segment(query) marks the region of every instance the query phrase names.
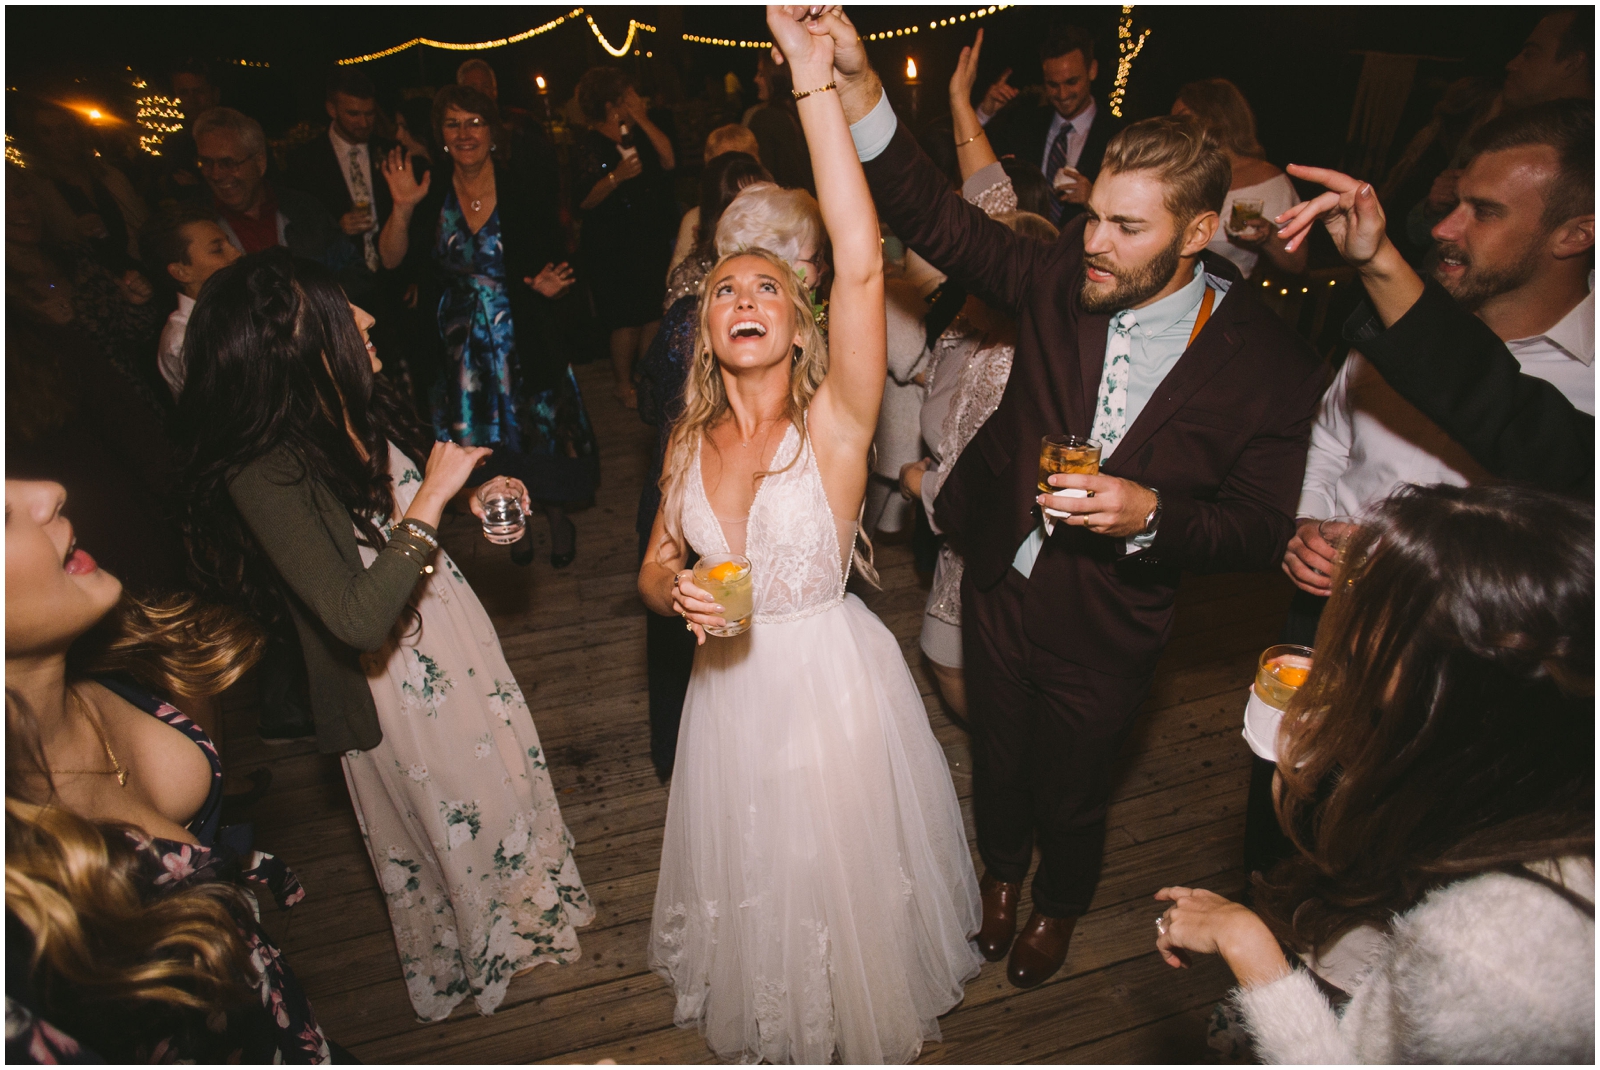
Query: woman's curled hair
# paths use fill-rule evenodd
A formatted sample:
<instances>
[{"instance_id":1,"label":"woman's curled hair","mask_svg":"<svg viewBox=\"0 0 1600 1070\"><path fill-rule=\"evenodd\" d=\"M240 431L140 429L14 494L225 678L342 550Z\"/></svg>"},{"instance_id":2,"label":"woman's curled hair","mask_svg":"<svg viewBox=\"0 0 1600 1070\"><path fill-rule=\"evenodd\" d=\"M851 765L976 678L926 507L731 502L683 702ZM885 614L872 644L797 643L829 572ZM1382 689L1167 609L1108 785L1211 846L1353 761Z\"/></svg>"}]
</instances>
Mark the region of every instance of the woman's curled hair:
<instances>
[{"instance_id":1,"label":"woman's curled hair","mask_svg":"<svg viewBox=\"0 0 1600 1070\"><path fill-rule=\"evenodd\" d=\"M1313 670L1286 712L1279 738L1279 821L1301 851L1258 882L1256 900L1265 921L1292 946L1310 949L1360 922L1383 925L1437 887L1474 875L1569 856L1594 856L1594 535L1592 506L1544 492L1505 485L1408 487L1382 503L1345 551L1317 637Z\"/></svg>"},{"instance_id":2,"label":"woman's curled hair","mask_svg":"<svg viewBox=\"0 0 1600 1070\"><path fill-rule=\"evenodd\" d=\"M259 975L239 926L252 912L242 893L230 883L202 883L167 895L150 895L138 875L148 844L127 826L94 823L58 807L34 805L8 795L6 801L6 910L32 942L28 984L36 1008L48 1021L107 1057L138 1050L141 1038L167 1037L194 1020L193 1011L208 1014L258 1002Z\"/></svg>"}]
</instances>

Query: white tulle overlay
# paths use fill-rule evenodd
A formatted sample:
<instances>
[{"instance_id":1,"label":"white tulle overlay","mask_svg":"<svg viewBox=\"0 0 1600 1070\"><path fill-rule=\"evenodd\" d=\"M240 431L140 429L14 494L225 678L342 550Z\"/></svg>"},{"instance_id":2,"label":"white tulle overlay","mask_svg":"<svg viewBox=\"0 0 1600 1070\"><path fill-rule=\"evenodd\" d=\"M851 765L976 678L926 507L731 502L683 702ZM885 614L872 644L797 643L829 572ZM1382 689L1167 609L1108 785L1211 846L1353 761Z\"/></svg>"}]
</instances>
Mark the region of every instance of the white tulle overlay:
<instances>
[{"instance_id":1,"label":"white tulle overlay","mask_svg":"<svg viewBox=\"0 0 1600 1070\"><path fill-rule=\"evenodd\" d=\"M677 1024L699 1027L714 1053L726 1060L816 1063L910 1062L938 1032L937 1017L958 1003L982 961L971 939L980 924L979 898L956 795L918 693L893 635L858 598L846 595L838 524L829 508L812 452L792 428L779 448L777 468L803 450L795 464L764 480L750 513L746 551L755 572L755 616L751 631L733 639L711 638L699 649L685 703L667 820L650 947L650 966L675 986ZM724 552L728 544L704 494L697 457L682 518L685 536L699 553Z\"/></svg>"}]
</instances>

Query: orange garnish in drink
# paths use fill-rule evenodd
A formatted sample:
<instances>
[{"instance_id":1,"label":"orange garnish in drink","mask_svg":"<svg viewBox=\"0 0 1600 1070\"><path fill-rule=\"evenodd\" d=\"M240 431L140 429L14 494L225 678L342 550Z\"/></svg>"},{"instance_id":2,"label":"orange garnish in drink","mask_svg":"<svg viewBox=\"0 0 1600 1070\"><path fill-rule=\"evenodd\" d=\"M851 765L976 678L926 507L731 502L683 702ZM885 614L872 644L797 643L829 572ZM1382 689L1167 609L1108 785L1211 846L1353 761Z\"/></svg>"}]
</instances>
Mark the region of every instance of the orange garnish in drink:
<instances>
[{"instance_id":1,"label":"orange garnish in drink","mask_svg":"<svg viewBox=\"0 0 1600 1070\"><path fill-rule=\"evenodd\" d=\"M1304 684L1309 674L1309 668L1280 663L1272 667L1272 675L1288 686L1297 688Z\"/></svg>"},{"instance_id":2,"label":"orange garnish in drink","mask_svg":"<svg viewBox=\"0 0 1600 1070\"><path fill-rule=\"evenodd\" d=\"M732 561L728 561L713 567L707 573L708 578L717 582L724 582L733 578L741 572L741 567Z\"/></svg>"}]
</instances>

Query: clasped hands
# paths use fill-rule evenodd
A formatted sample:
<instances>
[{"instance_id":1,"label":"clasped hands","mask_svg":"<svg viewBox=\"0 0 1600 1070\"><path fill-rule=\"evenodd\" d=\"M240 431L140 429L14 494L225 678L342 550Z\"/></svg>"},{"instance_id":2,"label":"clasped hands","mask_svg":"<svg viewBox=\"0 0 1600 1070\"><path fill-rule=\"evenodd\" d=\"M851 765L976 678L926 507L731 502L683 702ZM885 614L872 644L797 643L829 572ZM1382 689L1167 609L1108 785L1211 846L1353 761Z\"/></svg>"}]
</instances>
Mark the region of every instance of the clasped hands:
<instances>
[{"instance_id":1,"label":"clasped hands","mask_svg":"<svg viewBox=\"0 0 1600 1070\"><path fill-rule=\"evenodd\" d=\"M1156 505L1157 497L1149 488L1132 481L1102 474L1053 474L1047 481L1054 487L1090 492L1086 498L1057 494L1040 494L1035 500L1042 508L1068 515L1060 521L1070 526L1083 527L1096 534L1125 538L1145 532L1147 518Z\"/></svg>"}]
</instances>

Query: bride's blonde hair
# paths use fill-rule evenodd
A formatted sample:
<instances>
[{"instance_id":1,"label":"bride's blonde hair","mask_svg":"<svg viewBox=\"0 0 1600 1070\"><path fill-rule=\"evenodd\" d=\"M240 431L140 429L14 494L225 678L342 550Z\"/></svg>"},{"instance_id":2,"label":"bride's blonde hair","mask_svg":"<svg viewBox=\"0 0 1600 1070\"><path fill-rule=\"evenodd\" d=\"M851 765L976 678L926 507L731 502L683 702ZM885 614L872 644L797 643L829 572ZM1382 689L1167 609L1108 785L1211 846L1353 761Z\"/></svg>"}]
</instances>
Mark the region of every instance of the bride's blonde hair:
<instances>
[{"instance_id":1,"label":"bride's blonde hair","mask_svg":"<svg viewBox=\"0 0 1600 1070\"><path fill-rule=\"evenodd\" d=\"M792 309L800 342L794 347L784 413L806 447L805 413L828 371L828 345L813 313L809 291L785 259L763 248L743 248L724 254L705 278L700 299L700 319L694 356L685 379L682 411L667 446L660 483L666 532L682 545L681 514L694 452L707 431L730 410L727 395L712 343L711 319L707 312L711 291L728 262L740 256L759 256L775 267L777 280ZM879 584L870 540L858 521L857 544L851 554L857 572L874 587ZM757 473L756 481L790 469L803 454L800 449L779 469Z\"/></svg>"},{"instance_id":2,"label":"bride's blonde hair","mask_svg":"<svg viewBox=\"0 0 1600 1070\"><path fill-rule=\"evenodd\" d=\"M813 315L809 293L785 259L762 248L745 248L724 254L705 277L700 298L700 318L694 356L686 375L682 410L666 450L660 483L666 531L681 544L681 511L695 449L709 428L729 412L728 398L712 342L711 318L707 313L711 292L729 261L744 256L758 256L773 264L780 289L789 301L800 340L793 353L784 415L805 440L804 414L826 374L828 365L827 345ZM781 469L757 474L756 480L785 471L799 459L800 450Z\"/></svg>"}]
</instances>

